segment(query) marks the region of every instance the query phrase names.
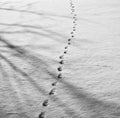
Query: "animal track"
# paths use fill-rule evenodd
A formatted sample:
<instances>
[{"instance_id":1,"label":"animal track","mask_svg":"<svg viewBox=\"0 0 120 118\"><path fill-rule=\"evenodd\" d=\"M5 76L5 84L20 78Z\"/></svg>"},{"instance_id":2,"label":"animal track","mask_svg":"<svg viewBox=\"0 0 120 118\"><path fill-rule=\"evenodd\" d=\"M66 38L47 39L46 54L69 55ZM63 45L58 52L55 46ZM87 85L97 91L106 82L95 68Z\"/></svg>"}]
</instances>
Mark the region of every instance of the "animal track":
<instances>
[{"instance_id":1,"label":"animal track","mask_svg":"<svg viewBox=\"0 0 120 118\"><path fill-rule=\"evenodd\" d=\"M64 54L68 53L66 52L68 51L64 51Z\"/></svg>"},{"instance_id":2,"label":"animal track","mask_svg":"<svg viewBox=\"0 0 120 118\"><path fill-rule=\"evenodd\" d=\"M61 79L62 78L62 74L60 74L62 73L58 74L58 79Z\"/></svg>"},{"instance_id":3,"label":"animal track","mask_svg":"<svg viewBox=\"0 0 120 118\"><path fill-rule=\"evenodd\" d=\"M42 112L40 113L38 118L45 118L45 112Z\"/></svg>"},{"instance_id":4,"label":"animal track","mask_svg":"<svg viewBox=\"0 0 120 118\"><path fill-rule=\"evenodd\" d=\"M56 86L57 82L54 82L50 85L55 86Z\"/></svg>"},{"instance_id":5,"label":"animal track","mask_svg":"<svg viewBox=\"0 0 120 118\"><path fill-rule=\"evenodd\" d=\"M58 71L62 71L62 67L60 67L62 66L58 67Z\"/></svg>"},{"instance_id":6,"label":"animal track","mask_svg":"<svg viewBox=\"0 0 120 118\"><path fill-rule=\"evenodd\" d=\"M49 95L53 95L55 92L55 88L53 88L49 93Z\"/></svg>"},{"instance_id":7,"label":"animal track","mask_svg":"<svg viewBox=\"0 0 120 118\"><path fill-rule=\"evenodd\" d=\"M60 79L63 79L62 73L58 73L61 72L63 71L64 60L64 56L68 53L68 49L71 44L71 42L75 36L74 37L74 33L76 30L77 22L76 24L77 18L76 17L77 15L75 13L75 7L72 1L73 0L70 0L71 13L73 16L72 15L73 21L73 28L71 32L70 33L71 35L69 39L67 39L68 43L67 41L67 46L64 47L65 50L63 51L63 55L59 56L60 61L59 62L60 65L58 66L57 70L58 72L57 79L58 77L58 79L50 85L53 87L48 94L49 96L50 94L50 96L55 94L55 92L56 88L55 88ZM47 107L49 102L49 100L47 99L43 102L42 106L43 104L43 107ZM41 112L41 115L40 113L39 118L45 118L45 112ZM61 116L62 118L64 117L62 116Z\"/></svg>"},{"instance_id":8,"label":"animal track","mask_svg":"<svg viewBox=\"0 0 120 118\"><path fill-rule=\"evenodd\" d=\"M70 43L69 41L68 45L72 44Z\"/></svg>"},{"instance_id":9,"label":"animal track","mask_svg":"<svg viewBox=\"0 0 120 118\"><path fill-rule=\"evenodd\" d=\"M67 49L69 47L67 46L64 48Z\"/></svg>"},{"instance_id":10,"label":"animal track","mask_svg":"<svg viewBox=\"0 0 120 118\"><path fill-rule=\"evenodd\" d=\"M48 99L43 102L43 106L48 106Z\"/></svg>"},{"instance_id":11,"label":"animal track","mask_svg":"<svg viewBox=\"0 0 120 118\"><path fill-rule=\"evenodd\" d=\"M71 39L68 39L68 41L71 41Z\"/></svg>"},{"instance_id":12,"label":"animal track","mask_svg":"<svg viewBox=\"0 0 120 118\"><path fill-rule=\"evenodd\" d=\"M62 59L64 58L64 55L63 55L58 58Z\"/></svg>"},{"instance_id":13,"label":"animal track","mask_svg":"<svg viewBox=\"0 0 120 118\"><path fill-rule=\"evenodd\" d=\"M64 61L62 60L58 63L63 64L64 64Z\"/></svg>"}]
</instances>

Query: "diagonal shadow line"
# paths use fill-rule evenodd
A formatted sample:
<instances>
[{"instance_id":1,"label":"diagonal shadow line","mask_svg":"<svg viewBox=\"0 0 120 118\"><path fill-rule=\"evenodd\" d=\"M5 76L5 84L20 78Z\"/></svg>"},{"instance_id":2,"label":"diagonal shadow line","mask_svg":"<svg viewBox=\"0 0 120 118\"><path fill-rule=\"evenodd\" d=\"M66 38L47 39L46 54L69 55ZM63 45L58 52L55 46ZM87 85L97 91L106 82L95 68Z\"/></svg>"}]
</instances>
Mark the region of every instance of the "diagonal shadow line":
<instances>
[{"instance_id":1,"label":"diagonal shadow line","mask_svg":"<svg viewBox=\"0 0 120 118\"><path fill-rule=\"evenodd\" d=\"M57 37L47 34L42 33L40 32L28 30L24 30L26 31L12 31L14 32L10 31L0 31L0 33L1 33L5 34L3 33L8 34L22 33L31 33L44 36L45 37L50 37L50 38L55 40L55 42L57 38L58 39ZM12 46L10 47L16 47L16 50L17 48L21 53L22 50L23 49L18 46L16 46L8 41L7 41L1 37L0 36L0 41L1 41L8 45L8 47ZM91 44L96 43L87 39L79 39L81 40L81 44L83 43L87 43ZM78 43L73 42L73 44L75 47L79 47L80 45L78 45ZM58 40L61 42L62 42L62 40ZM67 36L66 35L66 37L67 37ZM19 48L20 49L18 49L18 48Z\"/></svg>"},{"instance_id":2,"label":"diagonal shadow line","mask_svg":"<svg viewBox=\"0 0 120 118\"><path fill-rule=\"evenodd\" d=\"M13 44L8 41L7 42L4 38L0 37L0 41L6 44L8 48L12 50L17 52L18 54L14 56L21 58L23 61L27 61L27 59L34 61L32 62L37 62L43 65L42 67L44 67L42 69L46 70L46 68L51 67L44 61L42 60L44 59L41 59L36 56L32 54L30 54L32 53L27 50L25 50L25 49L18 46L13 45Z\"/></svg>"},{"instance_id":3,"label":"diagonal shadow line","mask_svg":"<svg viewBox=\"0 0 120 118\"><path fill-rule=\"evenodd\" d=\"M0 25L11 26L15 27L13 26L22 27L35 29L45 29L43 27L39 26L29 25L25 24L21 24L13 23L14 24L6 23L0 23Z\"/></svg>"},{"instance_id":4,"label":"diagonal shadow line","mask_svg":"<svg viewBox=\"0 0 120 118\"><path fill-rule=\"evenodd\" d=\"M14 50L20 54L24 54L27 53L26 50L23 49L19 47L14 45L11 43L7 41L2 37L0 35L0 41L5 44L6 44L8 48Z\"/></svg>"},{"instance_id":5,"label":"diagonal shadow line","mask_svg":"<svg viewBox=\"0 0 120 118\"><path fill-rule=\"evenodd\" d=\"M16 108L14 112L7 112L2 109L2 105L0 111L0 118L4 118L2 117L6 118L11 116L12 117L13 115L13 118L16 113L17 116L15 117L20 116L23 118L24 117L25 118L29 118L26 112L22 110L17 109ZM9 84L10 85L9 88L11 91L15 91L13 94L15 94L13 96L15 97L13 98L17 100L15 102L12 98L12 102L16 104L24 104L20 102L19 99L19 98L16 94L16 92L13 87L12 88L11 81L9 79L9 75L8 74L1 63L0 64L0 70L2 71L0 71L2 74L4 79L6 79L6 80ZM18 106L21 108L22 106L23 105ZM17 77L16 79L18 79Z\"/></svg>"},{"instance_id":6,"label":"diagonal shadow line","mask_svg":"<svg viewBox=\"0 0 120 118\"><path fill-rule=\"evenodd\" d=\"M0 8L1 11L11 11L21 13L26 13L35 15L44 17L45 18L52 20L55 20L49 16L51 16L51 15L44 13L37 12L33 11L23 10L10 8Z\"/></svg>"},{"instance_id":7,"label":"diagonal shadow line","mask_svg":"<svg viewBox=\"0 0 120 118\"><path fill-rule=\"evenodd\" d=\"M65 39L69 38L68 37L68 36L63 35L60 33L47 29L45 29L45 28L41 26L37 26L24 24L20 24L14 23L15 24L4 23L0 23L0 25L7 26L18 27L22 27L27 28L36 29L40 30L41 28L41 30L46 32L50 34L51 35L55 34L54 35L54 36L61 37ZM29 29L28 31L30 31ZM61 41L60 39L59 41Z\"/></svg>"},{"instance_id":8,"label":"diagonal shadow line","mask_svg":"<svg viewBox=\"0 0 120 118\"><path fill-rule=\"evenodd\" d=\"M21 12L28 13L41 16L51 16L57 17L68 18L72 18L70 16L62 15L58 15L50 13L42 13L33 11L23 10L15 9L11 8L13 9L9 8L0 8L0 10L5 10L10 11ZM50 17L48 17L48 18L49 18Z\"/></svg>"},{"instance_id":9,"label":"diagonal shadow line","mask_svg":"<svg viewBox=\"0 0 120 118\"><path fill-rule=\"evenodd\" d=\"M56 39L59 39L57 37L54 37L55 36L49 35L49 34L44 34L44 33L36 32L37 31L25 30L25 31L13 31L12 33L11 31L0 31L0 33L3 33L4 34L5 33L5 34L15 34L15 33L33 33L33 34L41 35L45 37L51 37L51 39L54 39L56 41ZM9 48L13 49L15 47L17 50L16 51L18 50L19 53L21 53L21 54L24 53L24 51L27 52L24 50L24 51L22 51L24 49L20 48L20 46L16 46L8 41L6 41L4 38L0 36L0 41L5 43L5 44L8 45ZM73 44L74 46L79 47L80 45L79 45L77 43L76 44L73 42ZM59 40L60 42L62 42L62 40ZM86 43L90 43L90 41ZM87 39L85 39L85 42ZM82 43L83 41L81 41ZM66 36L66 37L68 37ZM91 42L92 43L92 41ZM80 39L81 40L81 39ZM82 39L83 40L83 39ZM58 41L58 40L57 40ZM22 52L21 52L22 51Z\"/></svg>"},{"instance_id":10,"label":"diagonal shadow line","mask_svg":"<svg viewBox=\"0 0 120 118\"><path fill-rule=\"evenodd\" d=\"M93 97L91 97L92 95L91 94L86 92L87 91L79 90L75 87L67 82L63 81L60 82L63 84L68 88L69 88L70 91L73 96L77 96L75 97L80 100L80 105L82 100L83 104L85 104L88 108L88 110L94 109L95 106L99 106L108 107L106 108L111 107L111 105L114 107L116 107L116 105L114 104L112 105L112 103L108 102L108 103L101 101ZM22 75L24 76L28 76L27 77L35 87L36 85L36 84L32 79L32 82L30 77L29 79L29 76L24 72L20 72L22 71L18 69L17 71ZM11 63L7 61L10 65L11 66L12 66L12 67L15 71L17 67L11 65L12 64ZM46 92L42 89L40 87L40 90L38 86L37 88L40 92L41 89L44 94ZM55 74L50 73L51 77L52 75L55 80ZM62 106L64 106L63 104ZM68 110L67 111L68 113Z\"/></svg>"},{"instance_id":11,"label":"diagonal shadow line","mask_svg":"<svg viewBox=\"0 0 120 118\"><path fill-rule=\"evenodd\" d=\"M47 37L48 37L55 40L56 42L56 40L59 41L56 39L60 39L58 37L51 35L39 32L31 30L26 30L22 31L0 31L1 34L17 34L15 33L19 34L22 33L20 34L30 33L42 36ZM80 43L81 41L81 45L84 44L88 43L86 44L90 44L97 43L88 39L79 39ZM76 47L80 47L80 44L78 43L73 42L73 44L72 45ZM58 40L61 42L62 42L62 40ZM77 37L76 40L78 40ZM82 50L82 45L81 48ZM67 37L67 36L66 35L66 37ZM84 49L84 48L83 47L83 49Z\"/></svg>"},{"instance_id":12,"label":"diagonal shadow line","mask_svg":"<svg viewBox=\"0 0 120 118\"><path fill-rule=\"evenodd\" d=\"M27 61L27 59L32 60L34 63L35 61L40 63L40 64L44 65L42 69L44 69L50 66L46 63L45 64L45 59L43 62L43 59L39 58L36 56L32 54L30 54L32 53L27 50L23 48L22 48L19 46L14 45L8 41L7 41L2 37L0 37L0 41L7 45L8 48L12 50L17 52L18 54L14 56L21 58L23 61Z\"/></svg>"},{"instance_id":13,"label":"diagonal shadow line","mask_svg":"<svg viewBox=\"0 0 120 118\"><path fill-rule=\"evenodd\" d=\"M38 92L39 91L45 96L49 97L51 101L52 100L54 102L55 102L60 106L63 108L67 115L68 114L70 116L75 116L75 118L80 118L76 116L76 112L72 109L68 107L65 103L61 102L57 96L50 97L47 92L48 91L46 91L35 83L35 82L28 74L21 70L17 67L5 57L1 54L0 53L0 57L10 65L10 67L13 67L11 68L20 74L24 77L26 77L29 82L36 88L37 88Z\"/></svg>"},{"instance_id":14,"label":"diagonal shadow line","mask_svg":"<svg viewBox=\"0 0 120 118\"><path fill-rule=\"evenodd\" d=\"M7 112L2 109L2 106L0 107L0 118L4 117L7 118L8 115L12 115L13 114L14 115L15 114L19 115L19 116L24 116L25 118L28 118L28 116L25 113L21 112L21 113L16 112L16 113L6 113ZM2 78L4 78L5 79L5 81L9 81L10 82L8 78L8 73L5 70L1 62L0 62L0 73L2 73ZM19 100L18 100L17 96L14 96L17 101L20 104ZM14 91L14 89L13 88L10 88L11 91ZM11 83L9 83L10 87L12 87ZM13 99L12 102L14 102ZM25 116L26 116L26 117Z\"/></svg>"},{"instance_id":15,"label":"diagonal shadow line","mask_svg":"<svg viewBox=\"0 0 120 118\"><path fill-rule=\"evenodd\" d=\"M22 31L0 31L1 34L26 34L27 33L28 34L29 33L38 35L46 37L48 37L55 40L55 41L60 38L57 36L52 35L40 32L31 30L22 30L24 31L20 30ZM62 42L62 40L58 40L61 42ZM66 35L66 37L67 37L67 36Z\"/></svg>"},{"instance_id":16,"label":"diagonal shadow line","mask_svg":"<svg viewBox=\"0 0 120 118\"><path fill-rule=\"evenodd\" d=\"M69 83L64 81L61 81L61 83L65 85L68 89L69 90L70 90L71 95L76 96L77 99L80 100L80 104L81 102L81 101L87 106L89 110L94 109L95 106L100 106L107 107L107 108L111 106L111 105L114 106L115 108L116 106L116 104L112 104L114 105L111 104L113 103L101 101L96 98L90 96L93 96L91 94L86 92L86 91L81 90L77 90L79 89L75 87ZM46 72L56 80L58 78L55 76L56 75L52 73L46 69ZM24 72L20 72L22 71L18 69L17 71L24 76L29 76ZM9 61L6 62L9 62L10 66L12 66L12 67L15 71L17 67L13 66ZM118 107L120 106L118 105L117 105ZM36 85L35 83L34 85ZM37 88L39 88L38 86Z\"/></svg>"},{"instance_id":17,"label":"diagonal shadow line","mask_svg":"<svg viewBox=\"0 0 120 118\"><path fill-rule=\"evenodd\" d=\"M107 103L99 100L93 97L91 97L92 95L91 94L86 92L87 91L79 90L78 92L78 89L72 85L64 81L62 81L62 85L63 83L68 89L69 87L68 91L69 89L71 93L73 96L76 96L76 98L80 98L80 102L81 101L85 104L87 105L85 106L91 105L88 107L90 110L92 105L93 108L93 103L95 107L95 104L98 105L106 107L109 107L111 103ZM47 73L55 79L57 79L57 76L56 78L55 74L52 73L46 69L46 72L49 72ZM25 74L27 73L22 72L23 77L24 76L29 76ZM17 70L15 69L17 68L13 66L14 70ZM19 71L21 70L18 70L17 71L20 73Z\"/></svg>"},{"instance_id":18,"label":"diagonal shadow line","mask_svg":"<svg viewBox=\"0 0 120 118\"><path fill-rule=\"evenodd\" d=\"M111 103L107 103L99 100L93 97L92 96L91 98L92 94L88 93L87 92L82 90L78 90L77 88L70 84L64 81L62 81L62 85L63 84L68 88L70 89L67 89L71 91L73 96L76 96L76 98L80 98L80 102L81 101L85 104L87 105L85 106L91 105L88 107L90 110L92 105L92 108L94 103L94 107L96 103L96 105L105 106L105 107L108 106L109 107ZM58 78L54 75L56 74L54 74L47 69L46 68L46 72L51 76L52 76L52 78L56 79Z\"/></svg>"},{"instance_id":19,"label":"diagonal shadow line","mask_svg":"<svg viewBox=\"0 0 120 118\"><path fill-rule=\"evenodd\" d=\"M12 11L17 12L21 12L28 13L36 15L43 16L52 20L54 20L53 18L49 18L52 16L53 17L58 17L63 18L72 19L72 17L71 16L63 15L58 15L51 13L41 13L33 11L25 10L16 9L10 8L0 8L0 10ZM102 23L96 21L83 17L77 17L77 20L79 20L90 23L102 25L105 27ZM49 17L48 18L48 16L49 16Z\"/></svg>"},{"instance_id":20,"label":"diagonal shadow line","mask_svg":"<svg viewBox=\"0 0 120 118\"><path fill-rule=\"evenodd\" d=\"M86 110L90 111L94 110L92 111L96 110L98 112L99 112L99 107L102 107L104 111L105 108L106 110L109 109L107 110L112 109L118 109L118 112L120 112L120 104L114 103L115 102L105 101L101 100L95 97L94 96L93 94L86 91L82 89L76 87L69 83L64 80L60 80L62 81L58 81L63 84L66 89L67 87L67 89L72 97L73 95L75 99L76 98L80 103L80 105L82 105L86 107ZM55 74L49 72L51 76L54 76L52 77L56 80ZM97 110L98 109L98 111Z\"/></svg>"},{"instance_id":21,"label":"diagonal shadow line","mask_svg":"<svg viewBox=\"0 0 120 118\"><path fill-rule=\"evenodd\" d=\"M20 58L25 61L26 61L25 58L29 58L29 59L39 61L42 65L43 63L45 67L48 67L48 64L47 64L41 59L36 56L32 55L34 54L29 54L31 53L27 51L29 50L26 50L18 46L13 45L13 44L8 41L7 41L2 37L0 37L0 41L6 44L8 48L14 51L18 52L19 56L19 58ZM24 58L22 58L23 56Z\"/></svg>"},{"instance_id":22,"label":"diagonal shadow line","mask_svg":"<svg viewBox=\"0 0 120 118\"><path fill-rule=\"evenodd\" d=\"M51 39L54 39L55 41L58 41L63 43L63 42L60 37L64 38L65 39L69 38L67 36L62 36L61 34L59 34L60 37L57 36L57 34L53 36L54 33L54 31L53 34L52 34L52 32L49 34L42 33L37 31L33 31L33 30L24 30L24 31L13 31L13 32L12 31L0 31L0 33L3 33L4 34L5 33L5 34L15 34L15 33L32 33L32 34L40 35L40 36L44 36L44 37L50 37ZM89 44L92 44L96 42L91 41L87 39L79 39L81 41L81 45L82 43L89 43ZM80 44L78 45L78 43L75 43L74 41L72 45L76 47L80 47ZM3 40L1 40L1 36L0 39L2 42ZM56 39L60 39L60 40L56 40ZM79 40L76 38L76 40ZM52 35L51 35L52 34ZM61 35L61 36L60 35ZM5 39L4 40L5 40ZM5 42L5 41L4 41Z\"/></svg>"}]
</instances>

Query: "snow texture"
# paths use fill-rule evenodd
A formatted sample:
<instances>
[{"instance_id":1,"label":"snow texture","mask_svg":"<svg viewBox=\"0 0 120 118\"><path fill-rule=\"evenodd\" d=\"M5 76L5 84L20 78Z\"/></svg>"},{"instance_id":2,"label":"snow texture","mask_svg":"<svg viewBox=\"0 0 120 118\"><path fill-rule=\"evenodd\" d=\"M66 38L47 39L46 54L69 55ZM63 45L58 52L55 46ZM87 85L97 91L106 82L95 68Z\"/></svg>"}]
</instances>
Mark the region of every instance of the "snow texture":
<instances>
[{"instance_id":1,"label":"snow texture","mask_svg":"<svg viewBox=\"0 0 120 118\"><path fill-rule=\"evenodd\" d=\"M120 118L120 0L0 0L0 118Z\"/></svg>"}]
</instances>

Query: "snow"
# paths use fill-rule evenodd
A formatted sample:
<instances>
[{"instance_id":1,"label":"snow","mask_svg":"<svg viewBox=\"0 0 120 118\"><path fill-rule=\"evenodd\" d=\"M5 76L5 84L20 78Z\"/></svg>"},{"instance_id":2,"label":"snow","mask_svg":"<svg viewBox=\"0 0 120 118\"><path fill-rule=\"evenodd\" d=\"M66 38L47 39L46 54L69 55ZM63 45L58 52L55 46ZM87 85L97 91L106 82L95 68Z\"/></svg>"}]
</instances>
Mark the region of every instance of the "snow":
<instances>
[{"instance_id":1,"label":"snow","mask_svg":"<svg viewBox=\"0 0 120 118\"><path fill-rule=\"evenodd\" d=\"M45 117L48 118L119 118L120 116L120 77L120 30L120 0L35 0L1 0L0 3L0 118L37 118L41 112L45 112ZM60 61L59 57L63 54L65 46L68 46L67 51L63 58L64 62L61 72L57 70L60 65L59 62ZM55 88L55 95L49 95L50 91L54 88L51 84L57 81ZM68 39L71 38L72 32L74 25L76 30L71 41L71 45L68 45ZM71 14L71 10L70 1L71 1L75 7L75 13ZM77 19L76 26L73 22L73 16L76 14ZM58 81L57 75L62 72L62 79ZM48 107L42 106L45 100L48 100Z\"/></svg>"}]
</instances>

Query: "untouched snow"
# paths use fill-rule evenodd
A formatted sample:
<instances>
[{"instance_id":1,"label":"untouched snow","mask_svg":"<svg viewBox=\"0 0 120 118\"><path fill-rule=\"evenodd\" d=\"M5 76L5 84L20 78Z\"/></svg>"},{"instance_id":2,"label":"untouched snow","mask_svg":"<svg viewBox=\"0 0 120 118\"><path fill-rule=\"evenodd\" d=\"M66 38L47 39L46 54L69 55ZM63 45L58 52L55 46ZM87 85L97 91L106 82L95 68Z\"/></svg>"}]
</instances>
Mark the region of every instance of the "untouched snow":
<instances>
[{"instance_id":1,"label":"untouched snow","mask_svg":"<svg viewBox=\"0 0 120 118\"><path fill-rule=\"evenodd\" d=\"M39 114L45 111L45 118L120 118L120 0L72 0L72 2L75 8L75 12L71 14L71 5L70 7L71 0L4 0L0 0L0 118L39 118ZM55 87L51 85L53 83L57 81L59 72L57 68L62 65L59 64L60 59L59 58L63 53L68 43L68 39L71 38L71 33L74 27L73 18L75 14L77 19L74 36L71 41L71 45L68 46L67 50L67 54L64 54L64 63L62 66L62 79L60 79ZM55 88L55 92L54 95L47 94L53 89L51 88ZM48 106L43 106L44 100L48 100Z\"/></svg>"}]
</instances>

